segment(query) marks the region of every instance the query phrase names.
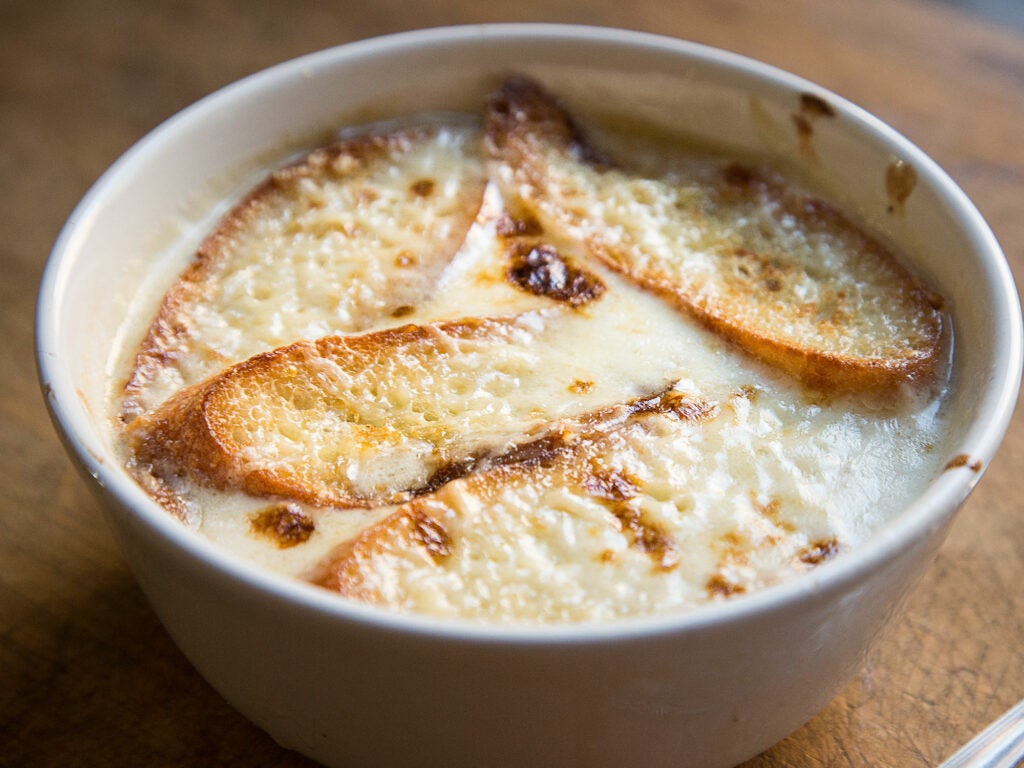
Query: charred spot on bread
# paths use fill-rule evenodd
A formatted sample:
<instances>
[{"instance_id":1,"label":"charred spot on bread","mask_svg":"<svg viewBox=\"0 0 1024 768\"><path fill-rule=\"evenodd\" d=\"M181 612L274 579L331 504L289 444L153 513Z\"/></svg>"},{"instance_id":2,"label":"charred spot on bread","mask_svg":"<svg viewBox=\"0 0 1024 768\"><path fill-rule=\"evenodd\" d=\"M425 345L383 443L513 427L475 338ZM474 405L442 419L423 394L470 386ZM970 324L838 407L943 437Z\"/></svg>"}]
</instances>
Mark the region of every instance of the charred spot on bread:
<instances>
[{"instance_id":1,"label":"charred spot on bread","mask_svg":"<svg viewBox=\"0 0 1024 768\"><path fill-rule=\"evenodd\" d=\"M451 537L443 524L437 519L429 515L425 508L413 504L410 519L414 539L424 548L435 564L440 564L452 554L453 544Z\"/></svg>"}]
</instances>

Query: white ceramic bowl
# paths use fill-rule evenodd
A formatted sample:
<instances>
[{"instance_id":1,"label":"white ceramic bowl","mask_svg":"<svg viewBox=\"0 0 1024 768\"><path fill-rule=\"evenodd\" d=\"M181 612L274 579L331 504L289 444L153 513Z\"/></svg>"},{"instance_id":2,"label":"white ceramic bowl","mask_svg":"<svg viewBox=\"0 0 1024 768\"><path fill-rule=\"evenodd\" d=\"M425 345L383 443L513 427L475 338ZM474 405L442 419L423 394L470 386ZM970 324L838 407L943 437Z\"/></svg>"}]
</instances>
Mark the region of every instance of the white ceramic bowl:
<instances>
[{"instance_id":1,"label":"white ceramic bowl","mask_svg":"<svg viewBox=\"0 0 1024 768\"><path fill-rule=\"evenodd\" d=\"M171 518L136 486L118 463L104 414L109 362L123 314L169 224L197 195L259 159L278 157L283 145L354 122L426 109L478 109L484 94L508 71L534 74L586 115L614 105L642 120L736 148L790 160L913 254L922 272L950 302L957 337L952 414L947 452L988 465L1008 424L1021 373L1021 312L1005 260L981 216L949 178L915 147L875 118L813 84L741 57L672 39L629 32L567 26L487 25L416 32L351 44L305 57L254 75L199 102L159 127L123 156L90 190L59 236L45 274L38 305L38 362L43 389L57 429L106 508L123 551L154 608L182 651L225 698L283 744L331 765L562 765L729 766L758 753L809 719L848 681L943 539L950 520L981 474L965 467L939 473L923 494L858 549L782 586L694 612L587 627L497 628L385 613L267 573L227 556ZM913 166L919 180L902 213L890 213L884 174L895 157ZM810 146L798 138L792 117L803 105L813 132ZM832 105L833 117L806 110L808 93Z\"/></svg>"}]
</instances>

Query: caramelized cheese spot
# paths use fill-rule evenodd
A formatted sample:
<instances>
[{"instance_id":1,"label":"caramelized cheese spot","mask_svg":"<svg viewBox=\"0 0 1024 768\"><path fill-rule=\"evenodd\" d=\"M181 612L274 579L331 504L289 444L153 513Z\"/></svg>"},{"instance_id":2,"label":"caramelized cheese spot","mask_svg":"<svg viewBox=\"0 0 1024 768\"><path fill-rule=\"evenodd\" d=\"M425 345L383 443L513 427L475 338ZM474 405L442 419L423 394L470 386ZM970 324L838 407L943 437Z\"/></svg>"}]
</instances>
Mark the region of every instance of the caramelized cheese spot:
<instances>
[{"instance_id":1,"label":"caramelized cheese spot","mask_svg":"<svg viewBox=\"0 0 1024 768\"><path fill-rule=\"evenodd\" d=\"M745 399L755 405L757 402L759 391L754 385L744 385L737 390L736 395Z\"/></svg>"},{"instance_id":2,"label":"caramelized cheese spot","mask_svg":"<svg viewBox=\"0 0 1024 768\"><path fill-rule=\"evenodd\" d=\"M595 382L576 379L568 386L568 390L576 394L584 394L592 390L595 385Z\"/></svg>"},{"instance_id":3,"label":"caramelized cheese spot","mask_svg":"<svg viewBox=\"0 0 1024 768\"><path fill-rule=\"evenodd\" d=\"M542 225L531 215L514 216L506 211L496 222L496 235L506 238L519 237L534 237L542 235L544 231Z\"/></svg>"},{"instance_id":4,"label":"caramelized cheese spot","mask_svg":"<svg viewBox=\"0 0 1024 768\"><path fill-rule=\"evenodd\" d=\"M639 491L636 482L623 473L616 471L606 471L589 473L583 480L582 486L591 496L608 501L624 501L635 497Z\"/></svg>"},{"instance_id":5,"label":"caramelized cheese spot","mask_svg":"<svg viewBox=\"0 0 1024 768\"><path fill-rule=\"evenodd\" d=\"M271 540L281 549L290 548L307 541L315 530L315 525L312 519L305 515L297 505L292 503L280 503L265 509L253 515L250 519L250 525L253 532Z\"/></svg>"},{"instance_id":6,"label":"caramelized cheese spot","mask_svg":"<svg viewBox=\"0 0 1024 768\"><path fill-rule=\"evenodd\" d=\"M724 183L729 186L741 189L752 186L759 181L759 175L754 168L748 165L736 162L728 163L721 169L720 175Z\"/></svg>"},{"instance_id":7,"label":"caramelized cheese spot","mask_svg":"<svg viewBox=\"0 0 1024 768\"><path fill-rule=\"evenodd\" d=\"M657 568L661 570L671 570L679 561L679 552L672 539L660 524L649 519L640 508L628 502L639 494L640 490L636 481L625 473L615 470L593 470L582 479L582 487L591 496L603 501L618 521L623 532L629 537L634 548L650 556ZM612 558L602 554L601 562L610 562Z\"/></svg>"},{"instance_id":8,"label":"caramelized cheese spot","mask_svg":"<svg viewBox=\"0 0 1024 768\"><path fill-rule=\"evenodd\" d=\"M817 541L810 544L798 553L798 558L800 562L809 565L818 565L832 558L839 553L840 549L838 541L835 537Z\"/></svg>"},{"instance_id":9,"label":"caramelized cheese spot","mask_svg":"<svg viewBox=\"0 0 1024 768\"><path fill-rule=\"evenodd\" d=\"M750 498L753 507L758 513L766 518L772 523L788 533L793 533L796 529L794 525L788 521L780 517L779 513L781 505L780 499L776 497L770 498L767 503L761 503L758 499L757 494L751 491Z\"/></svg>"},{"instance_id":10,"label":"caramelized cheese spot","mask_svg":"<svg viewBox=\"0 0 1024 768\"><path fill-rule=\"evenodd\" d=\"M740 284L749 285L757 282L766 290L770 292L777 292L782 289L786 282L786 269L774 263L770 257L743 247L733 248L733 271L735 280Z\"/></svg>"},{"instance_id":11,"label":"caramelized cheese spot","mask_svg":"<svg viewBox=\"0 0 1024 768\"><path fill-rule=\"evenodd\" d=\"M595 276L575 266L561 256L554 247L545 244L535 245L523 242L515 242L510 247L508 253L510 265L505 275L511 284L529 293L566 303L573 308L578 308L600 297L606 290L605 285Z\"/></svg>"},{"instance_id":12,"label":"caramelized cheese spot","mask_svg":"<svg viewBox=\"0 0 1024 768\"><path fill-rule=\"evenodd\" d=\"M635 399L629 402L630 412L634 414L653 413L661 413L672 416L682 421L702 421L715 416L718 409L717 404L702 399L696 400L673 389L669 388L652 397Z\"/></svg>"},{"instance_id":13,"label":"caramelized cheese spot","mask_svg":"<svg viewBox=\"0 0 1024 768\"><path fill-rule=\"evenodd\" d=\"M496 467L508 467L519 465L526 467L550 467L559 456L564 454L571 445L580 436L556 430L545 434L526 443L516 444L497 454L488 453L474 454L448 461L439 465L430 476L424 486L415 491L419 494L432 493L450 482Z\"/></svg>"},{"instance_id":14,"label":"caramelized cheese spot","mask_svg":"<svg viewBox=\"0 0 1024 768\"><path fill-rule=\"evenodd\" d=\"M610 504L610 509L618 520L623 530L631 539L631 543L634 548L648 555L659 570L669 571L679 563L680 555L674 542L662 526L652 520L634 505L624 501Z\"/></svg>"},{"instance_id":15,"label":"caramelized cheese spot","mask_svg":"<svg viewBox=\"0 0 1024 768\"><path fill-rule=\"evenodd\" d=\"M709 578L705 586L709 597L720 599L732 597L732 596L745 593L746 589L743 585L734 583L721 574L717 573Z\"/></svg>"}]
</instances>

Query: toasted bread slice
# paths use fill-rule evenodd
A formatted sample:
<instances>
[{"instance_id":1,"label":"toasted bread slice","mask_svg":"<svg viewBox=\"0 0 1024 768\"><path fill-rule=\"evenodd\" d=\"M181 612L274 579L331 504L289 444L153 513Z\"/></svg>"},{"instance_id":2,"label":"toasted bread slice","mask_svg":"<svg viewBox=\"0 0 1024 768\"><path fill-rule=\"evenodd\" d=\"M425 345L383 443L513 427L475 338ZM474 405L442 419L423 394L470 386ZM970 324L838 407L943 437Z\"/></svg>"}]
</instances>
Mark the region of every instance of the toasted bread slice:
<instances>
[{"instance_id":1,"label":"toasted bread slice","mask_svg":"<svg viewBox=\"0 0 1024 768\"><path fill-rule=\"evenodd\" d=\"M477 126L452 123L366 134L313 152L299 162L277 172L235 206L204 241L190 266L167 294L139 350L126 388L122 416L125 422L159 404L177 389L197 382L228 365L297 340L364 330L394 314L402 314L429 298L440 276L464 239L479 210L486 183Z\"/></svg>"},{"instance_id":2,"label":"toasted bread slice","mask_svg":"<svg viewBox=\"0 0 1024 768\"><path fill-rule=\"evenodd\" d=\"M618 167L589 145L572 119L551 96L529 80L514 79L490 97L486 117L486 138L506 194L516 198L548 228L557 228L586 244L592 254L631 280L662 297L756 357L823 391L892 391L901 384L930 381L940 357L942 329L940 301L902 267L893 255L828 204L797 190L769 171L728 164L716 179L645 178Z\"/></svg>"},{"instance_id":3,"label":"toasted bread slice","mask_svg":"<svg viewBox=\"0 0 1024 768\"><path fill-rule=\"evenodd\" d=\"M710 466L702 451L743 450L727 435L742 409L691 401L689 410L639 412L608 430L549 447L533 460L497 466L455 481L434 492L411 500L333 551L310 576L315 583L354 599L399 610L502 622L598 620L691 606L752 590L800 572L836 554L842 547L825 509L808 510L795 493L762 498L741 480L732 485Z\"/></svg>"},{"instance_id":4,"label":"toasted bread slice","mask_svg":"<svg viewBox=\"0 0 1024 768\"><path fill-rule=\"evenodd\" d=\"M130 422L126 434L136 462L161 478L184 474L216 488L238 488L257 495L281 495L322 506L363 507L399 502L471 471L499 456L522 456L523 446L583 424L612 423L638 410L650 410L649 398L636 399L637 390L607 377L584 392L575 386L576 374L562 363L575 337L562 332L559 309L500 319L477 318L418 326L412 325L354 336L334 336L296 343L249 359L205 381L177 393L157 409Z\"/></svg>"}]
</instances>

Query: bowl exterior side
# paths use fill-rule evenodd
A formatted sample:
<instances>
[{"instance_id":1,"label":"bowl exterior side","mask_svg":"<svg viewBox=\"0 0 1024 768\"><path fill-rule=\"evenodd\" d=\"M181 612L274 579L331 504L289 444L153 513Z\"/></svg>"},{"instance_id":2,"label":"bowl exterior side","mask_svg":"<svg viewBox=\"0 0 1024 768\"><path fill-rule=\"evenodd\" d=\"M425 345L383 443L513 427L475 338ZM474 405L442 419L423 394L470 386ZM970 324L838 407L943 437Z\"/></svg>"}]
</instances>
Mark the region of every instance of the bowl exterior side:
<instances>
[{"instance_id":1,"label":"bowl exterior side","mask_svg":"<svg viewBox=\"0 0 1024 768\"><path fill-rule=\"evenodd\" d=\"M678 768L731 767L769 747L812 717L855 675L875 639L898 609L944 537L945 526L914 542L898 558L840 587L809 593L784 608L683 633L661 631L608 642L533 641L528 643L403 633L368 622L310 611L191 559L184 563L177 548L112 502L109 515L127 559L158 616L194 666L233 705L282 744L330 766L394 766L399 765L492 766L557 765L617 766L637 764Z\"/></svg>"}]
</instances>

